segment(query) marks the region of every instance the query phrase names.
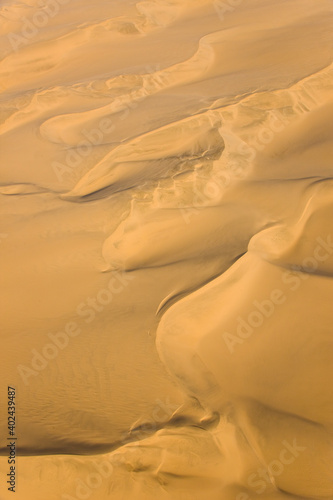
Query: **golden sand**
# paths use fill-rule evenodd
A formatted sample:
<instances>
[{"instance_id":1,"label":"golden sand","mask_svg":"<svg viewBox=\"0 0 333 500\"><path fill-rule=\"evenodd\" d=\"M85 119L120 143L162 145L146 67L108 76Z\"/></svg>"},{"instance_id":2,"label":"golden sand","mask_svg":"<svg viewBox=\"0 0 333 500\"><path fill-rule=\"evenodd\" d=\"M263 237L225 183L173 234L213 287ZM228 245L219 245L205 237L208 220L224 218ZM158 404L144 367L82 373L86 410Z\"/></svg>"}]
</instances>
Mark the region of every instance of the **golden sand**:
<instances>
[{"instance_id":1,"label":"golden sand","mask_svg":"<svg viewBox=\"0 0 333 500\"><path fill-rule=\"evenodd\" d=\"M333 5L331 0L53 0L4 0L0 6L0 85L1 211L0 248L2 262L1 409L0 500L333 500L333 492L332 302L333 296L333 82L332 77ZM15 424L8 425L8 385L10 407L15 406Z\"/></svg>"}]
</instances>

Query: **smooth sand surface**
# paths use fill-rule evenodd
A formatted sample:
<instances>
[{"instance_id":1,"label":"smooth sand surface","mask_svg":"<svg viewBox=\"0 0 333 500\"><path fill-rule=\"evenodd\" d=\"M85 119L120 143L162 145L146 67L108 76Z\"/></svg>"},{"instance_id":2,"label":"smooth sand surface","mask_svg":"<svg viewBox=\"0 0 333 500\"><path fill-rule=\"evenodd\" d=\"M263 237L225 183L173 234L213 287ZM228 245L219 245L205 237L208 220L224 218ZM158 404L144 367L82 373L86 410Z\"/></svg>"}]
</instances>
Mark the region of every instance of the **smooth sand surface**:
<instances>
[{"instance_id":1,"label":"smooth sand surface","mask_svg":"<svg viewBox=\"0 0 333 500\"><path fill-rule=\"evenodd\" d=\"M0 500L306 500L333 500L333 346L332 335L333 313L333 5L331 0L95 0L4 0L0 6L0 86L1 212L0 251L2 264L1 321L1 410ZM7 386L16 389L16 494L8 490Z\"/></svg>"}]
</instances>

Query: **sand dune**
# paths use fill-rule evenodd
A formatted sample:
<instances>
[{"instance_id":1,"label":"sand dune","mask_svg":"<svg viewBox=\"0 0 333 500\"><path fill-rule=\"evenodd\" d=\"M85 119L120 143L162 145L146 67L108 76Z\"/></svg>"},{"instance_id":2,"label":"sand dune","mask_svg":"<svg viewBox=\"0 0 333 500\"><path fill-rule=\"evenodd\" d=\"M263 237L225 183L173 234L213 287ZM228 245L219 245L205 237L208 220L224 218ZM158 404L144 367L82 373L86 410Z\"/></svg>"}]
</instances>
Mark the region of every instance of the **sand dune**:
<instances>
[{"instance_id":1,"label":"sand dune","mask_svg":"<svg viewBox=\"0 0 333 500\"><path fill-rule=\"evenodd\" d=\"M207 156L212 159L220 154L223 149L223 141L217 130L219 123L208 115L203 115L172 124L139 137L123 145L122 144L112 151L98 164L82 178L72 191L65 195L65 199L86 196L107 187L114 187L113 191L122 190L152 179L170 175L182 172L182 164L188 164L203 159Z\"/></svg>"},{"instance_id":2,"label":"sand dune","mask_svg":"<svg viewBox=\"0 0 333 500\"><path fill-rule=\"evenodd\" d=\"M333 12L331 0L128 0L124 1L52 0L5 0L0 7L0 141L2 165L0 251L3 262L1 391L0 500L109 500L333 500L332 340L333 214L332 131L333 89L332 70ZM10 491L8 453L8 385L16 390L16 431L15 494Z\"/></svg>"}]
</instances>

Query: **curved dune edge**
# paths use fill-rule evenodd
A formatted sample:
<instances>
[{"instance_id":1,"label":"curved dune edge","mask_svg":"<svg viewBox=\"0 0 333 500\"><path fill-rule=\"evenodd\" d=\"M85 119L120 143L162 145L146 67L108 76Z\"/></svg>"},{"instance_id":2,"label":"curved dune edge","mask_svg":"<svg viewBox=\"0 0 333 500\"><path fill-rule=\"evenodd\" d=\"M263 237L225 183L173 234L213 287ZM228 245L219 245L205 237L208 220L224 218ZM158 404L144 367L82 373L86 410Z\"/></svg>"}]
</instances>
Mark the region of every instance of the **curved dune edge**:
<instances>
[{"instance_id":1,"label":"curved dune edge","mask_svg":"<svg viewBox=\"0 0 333 500\"><path fill-rule=\"evenodd\" d=\"M180 172L182 162L189 162L206 156L213 157L220 154L223 149L223 141L217 130L218 126L218 121L208 114L184 120L179 123L172 124L134 139L128 143L119 146L109 154L91 171L82 178L72 191L63 195L63 199L71 199L86 196L107 187L113 187L114 191L130 187L129 182L134 185L150 176L159 178L172 172L172 160L177 163Z\"/></svg>"},{"instance_id":2,"label":"curved dune edge","mask_svg":"<svg viewBox=\"0 0 333 500\"><path fill-rule=\"evenodd\" d=\"M295 84L288 90L281 90L268 93L260 93L246 97L238 104L231 105L208 112L196 117L166 126L160 132L167 134L172 131L176 135L183 129L191 134L191 127L199 126L206 126L206 122L211 123L222 123L222 127L219 132L222 137L233 149L233 158L226 157L228 150L222 153L221 162L225 161L229 167L231 163L238 163L236 168L243 169L245 175L246 167L240 163L246 161L246 154L251 159L254 150L248 145L249 131L237 130L237 122L243 122L242 126L244 130L244 119L247 129L252 121L254 128L251 134L256 134L255 129L258 117L262 128L262 119L271 127L270 133L282 134L291 122L294 127L293 120L297 121L298 105L299 96L305 95L305 103L311 108L304 108L306 113L322 107L326 99L330 99L331 93L331 86L328 87L327 94L321 92L320 99L314 96L316 89L329 84L332 71L331 66L320 73ZM124 159L137 162L161 159L175 155L179 158L183 153L178 150L160 150L158 155L144 153L141 149L148 147L149 141L159 140L159 130L156 130L121 145L114 149L98 164L80 180L73 190L64 196L73 199L91 194L96 191L107 187L111 187L119 182L123 189L129 185L124 181L127 176L132 178L132 182L136 181L137 170L132 165L116 167L125 160ZM203 154L215 155L214 144L203 143ZM190 156L200 158L199 152L191 151ZM233 130L229 129L230 115L233 120ZM295 118L288 113L294 108ZM178 140L187 140L182 136L178 135ZM271 107L267 106L268 101L275 104ZM147 172L147 166L143 164L142 168ZM274 115L276 108L278 112Z\"/></svg>"},{"instance_id":3,"label":"curved dune edge","mask_svg":"<svg viewBox=\"0 0 333 500\"><path fill-rule=\"evenodd\" d=\"M333 490L331 474L332 423L327 414L320 406L310 408L307 403L309 394L316 398L317 385L328 370L329 360L323 363L322 356L330 342L328 299L322 304L321 311L326 310L317 338L312 338L312 328L316 323L310 311L293 323L293 339L289 335L288 327L290 311L311 296L313 286L325 293L331 286L324 277L313 275L303 282L299 275L268 264L249 252L221 276L195 292L182 299L164 314L157 331L157 348L162 360L188 394L198 398L206 408L224 414L242 430L255 454L267 466L277 457L285 442L299 442L299 459L275 478L273 482L276 488L303 498L331 498ZM296 372L294 361L296 340L303 338L304 347L313 357L314 369L311 376L305 363L299 361ZM278 385L273 374L268 376L267 365L279 370L282 381ZM296 396L300 379L307 386L306 394ZM280 280L280 287L271 291L270 286L273 277ZM266 387L261 387L258 382L266 372ZM323 460L315 466L315 457L319 454ZM312 472L305 477L303 471L310 468ZM240 290L247 290L240 301ZM243 376L248 381L244 392ZM278 356L272 349L273 344L278 351ZM274 339L279 332L282 338ZM238 311L243 311L241 316L236 316ZM274 312L279 307L279 316ZM257 283L263 284L261 291ZM272 384L277 385L273 393ZM290 381L285 385L284 380Z\"/></svg>"}]
</instances>

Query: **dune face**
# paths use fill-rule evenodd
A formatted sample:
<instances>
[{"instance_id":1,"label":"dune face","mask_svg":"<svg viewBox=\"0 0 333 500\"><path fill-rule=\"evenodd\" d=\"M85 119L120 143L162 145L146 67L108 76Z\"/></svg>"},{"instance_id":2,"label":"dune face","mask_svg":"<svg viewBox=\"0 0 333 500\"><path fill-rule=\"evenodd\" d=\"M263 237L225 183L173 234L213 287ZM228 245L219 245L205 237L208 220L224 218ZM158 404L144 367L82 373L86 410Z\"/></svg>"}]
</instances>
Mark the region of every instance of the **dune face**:
<instances>
[{"instance_id":1,"label":"dune face","mask_svg":"<svg viewBox=\"0 0 333 500\"><path fill-rule=\"evenodd\" d=\"M332 387L333 259L333 60L333 5L331 0L144 0L95 0L4 0L0 7L0 85L1 99L0 142L2 171L0 249L2 261L1 410L0 499L35 500L333 500L333 391Z\"/></svg>"}]
</instances>

